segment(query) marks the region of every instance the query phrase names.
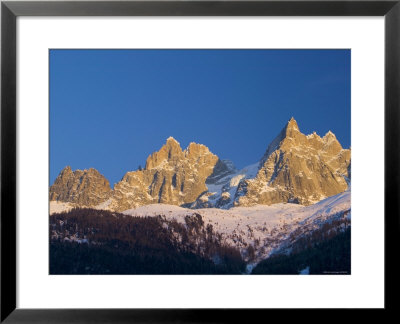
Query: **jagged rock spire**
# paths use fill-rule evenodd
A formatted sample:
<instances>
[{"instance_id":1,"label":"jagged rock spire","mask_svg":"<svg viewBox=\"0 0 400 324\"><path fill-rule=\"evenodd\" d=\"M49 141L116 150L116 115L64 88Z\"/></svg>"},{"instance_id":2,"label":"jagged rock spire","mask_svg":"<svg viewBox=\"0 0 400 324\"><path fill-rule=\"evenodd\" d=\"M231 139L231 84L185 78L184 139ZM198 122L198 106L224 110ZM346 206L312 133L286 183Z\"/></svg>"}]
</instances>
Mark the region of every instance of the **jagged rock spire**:
<instances>
[{"instance_id":1,"label":"jagged rock spire","mask_svg":"<svg viewBox=\"0 0 400 324\"><path fill-rule=\"evenodd\" d=\"M260 167L264 164L265 160L269 157L270 154L276 150L284 139L288 137L292 137L297 134L300 133L298 125L293 116L287 123L278 135L269 145L264 155L260 161Z\"/></svg>"},{"instance_id":2,"label":"jagged rock spire","mask_svg":"<svg viewBox=\"0 0 400 324\"><path fill-rule=\"evenodd\" d=\"M154 168L160 165L164 162L173 159L178 159L182 158L183 152L179 142L171 136L167 138L166 142L159 151L153 153L147 158L145 168L147 170Z\"/></svg>"},{"instance_id":3,"label":"jagged rock spire","mask_svg":"<svg viewBox=\"0 0 400 324\"><path fill-rule=\"evenodd\" d=\"M280 202L296 202L307 205L329 196L342 192L347 189L346 179L351 158L351 152L342 148L335 135L330 131L322 138L315 133L307 136L301 133L293 116L279 134L271 143L259 164L259 170L255 179L247 180L242 184L243 192L238 195L237 205L268 204Z\"/></svg>"},{"instance_id":4,"label":"jagged rock spire","mask_svg":"<svg viewBox=\"0 0 400 324\"><path fill-rule=\"evenodd\" d=\"M166 145L170 144L173 145L179 145L180 147L180 143L174 138L175 137L169 136L166 141Z\"/></svg>"},{"instance_id":5,"label":"jagged rock spire","mask_svg":"<svg viewBox=\"0 0 400 324\"><path fill-rule=\"evenodd\" d=\"M295 117L291 117L291 118L288 122L286 126L286 131L291 130L295 130L299 131L299 128L297 122L294 118Z\"/></svg>"}]
</instances>

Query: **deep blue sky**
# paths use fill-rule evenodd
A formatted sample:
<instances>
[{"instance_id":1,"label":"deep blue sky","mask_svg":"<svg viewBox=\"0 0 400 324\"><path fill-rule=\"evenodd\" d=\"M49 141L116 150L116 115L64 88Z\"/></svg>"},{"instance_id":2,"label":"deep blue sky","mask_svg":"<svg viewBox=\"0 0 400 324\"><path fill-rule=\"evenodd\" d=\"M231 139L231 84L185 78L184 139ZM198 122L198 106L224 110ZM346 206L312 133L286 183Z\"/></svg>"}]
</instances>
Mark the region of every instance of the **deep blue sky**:
<instances>
[{"instance_id":1,"label":"deep blue sky","mask_svg":"<svg viewBox=\"0 0 400 324\"><path fill-rule=\"evenodd\" d=\"M292 116L296 119L302 132L308 134L315 131L322 136L329 130L335 133L342 145L347 149L350 145L350 50L50 50L50 184L67 164L74 169L95 168L108 178L112 186L128 171L135 170L139 165L144 166L147 156L160 148L169 136L174 136L184 149L192 141L206 145L221 158L231 159L238 168L257 162L263 154L269 144Z\"/></svg>"}]
</instances>

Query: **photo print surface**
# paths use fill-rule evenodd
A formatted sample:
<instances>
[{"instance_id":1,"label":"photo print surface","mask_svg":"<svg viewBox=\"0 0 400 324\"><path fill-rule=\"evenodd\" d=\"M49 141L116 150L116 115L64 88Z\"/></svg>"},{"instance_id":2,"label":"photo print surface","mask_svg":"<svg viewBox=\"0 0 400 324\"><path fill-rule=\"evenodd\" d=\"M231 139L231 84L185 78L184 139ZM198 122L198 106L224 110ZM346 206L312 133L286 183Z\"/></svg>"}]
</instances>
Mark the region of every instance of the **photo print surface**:
<instances>
[{"instance_id":1,"label":"photo print surface","mask_svg":"<svg viewBox=\"0 0 400 324\"><path fill-rule=\"evenodd\" d=\"M49 92L50 96L49 245L49 274L97 274L107 275L172 274L264 275L351 274L351 125L351 50L201 49L151 50L51 49L49 53L50 67Z\"/></svg>"}]
</instances>

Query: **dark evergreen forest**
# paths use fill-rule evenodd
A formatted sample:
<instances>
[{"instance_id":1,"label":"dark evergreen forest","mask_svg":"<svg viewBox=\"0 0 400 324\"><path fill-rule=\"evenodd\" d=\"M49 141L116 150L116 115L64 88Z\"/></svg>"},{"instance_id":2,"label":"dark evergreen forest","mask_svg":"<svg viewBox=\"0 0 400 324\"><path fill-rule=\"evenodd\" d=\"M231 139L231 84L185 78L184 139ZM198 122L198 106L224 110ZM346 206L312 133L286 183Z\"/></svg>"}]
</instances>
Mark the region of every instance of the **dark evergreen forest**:
<instances>
[{"instance_id":1,"label":"dark evergreen forest","mask_svg":"<svg viewBox=\"0 0 400 324\"><path fill-rule=\"evenodd\" d=\"M163 217L134 217L107 211L91 209L74 209L68 212L51 215L49 227L50 233L50 274L239 274L244 272L245 264L238 250L221 242L221 236L213 230L212 225L205 226L201 216L197 214L185 217L185 224L167 220Z\"/></svg>"},{"instance_id":2,"label":"dark evergreen forest","mask_svg":"<svg viewBox=\"0 0 400 324\"><path fill-rule=\"evenodd\" d=\"M351 231L349 227L345 231L337 234L333 237L322 241L315 241L311 244L305 244L304 240L302 243L306 248L301 250L297 248L296 251L288 255L284 254L276 254L261 262L253 269L252 274L299 274L300 271L308 267L309 269L309 274L351 274Z\"/></svg>"}]
</instances>

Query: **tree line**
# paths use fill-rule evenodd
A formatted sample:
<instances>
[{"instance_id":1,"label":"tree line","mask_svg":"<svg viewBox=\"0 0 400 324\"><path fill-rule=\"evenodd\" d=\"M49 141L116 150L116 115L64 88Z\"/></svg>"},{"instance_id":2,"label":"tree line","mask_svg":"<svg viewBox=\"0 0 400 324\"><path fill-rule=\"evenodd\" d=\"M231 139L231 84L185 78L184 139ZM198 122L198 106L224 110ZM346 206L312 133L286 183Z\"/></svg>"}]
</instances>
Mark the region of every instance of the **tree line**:
<instances>
[{"instance_id":1,"label":"tree line","mask_svg":"<svg viewBox=\"0 0 400 324\"><path fill-rule=\"evenodd\" d=\"M245 264L238 249L224 243L220 234L215 232L209 223L206 227L200 214L189 215L185 217L184 223L180 223L175 220L168 220L162 215L155 217L134 217L108 211L85 208L76 208L69 211L51 215L49 225L50 247L50 274L238 274L244 272Z\"/></svg>"}]
</instances>

